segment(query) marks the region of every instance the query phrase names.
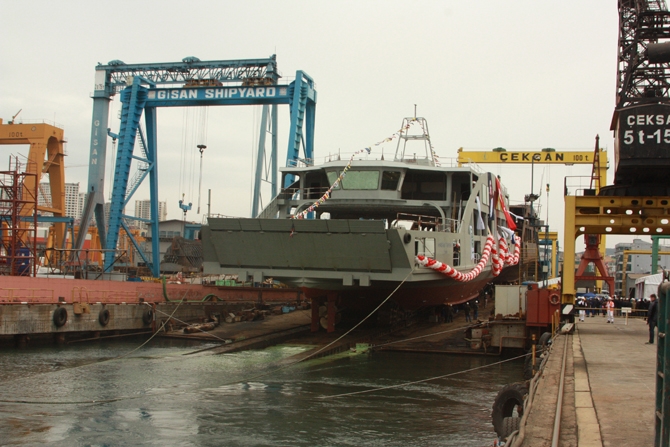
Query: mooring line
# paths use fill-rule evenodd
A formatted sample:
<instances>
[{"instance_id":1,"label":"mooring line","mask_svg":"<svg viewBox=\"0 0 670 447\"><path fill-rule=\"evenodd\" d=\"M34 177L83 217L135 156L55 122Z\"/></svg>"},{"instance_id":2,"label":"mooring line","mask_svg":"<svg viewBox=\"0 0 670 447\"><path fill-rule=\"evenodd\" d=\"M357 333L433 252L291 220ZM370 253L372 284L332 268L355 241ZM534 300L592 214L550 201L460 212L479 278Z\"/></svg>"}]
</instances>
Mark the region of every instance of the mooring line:
<instances>
[{"instance_id":1,"label":"mooring line","mask_svg":"<svg viewBox=\"0 0 670 447\"><path fill-rule=\"evenodd\" d=\"M428 334L410 338L383 343L375 345L371 345L370 348L375 348L392 344L414 340L428 337L447 333L461 330L471 328L477 327L479 325L469 325L456 328L438 332Z\"/></svg>"},{"instance_id":2,"label":"mooring line","mask_svg":"<svg viewBox=\"0 0 670 447\"><path fill-rule=\"evenodd\" d=\"M220 385L221 386L228 386L240 383L245 383L283 370L305 361L313 357L339 341L349 334L357 328L370 317L390 299L400 287L404 284L414 271L416 268L416 264L407 275L389 295L369 314L353 327L336 339L309 355L303 358L279 367L270 371L258 374L254 376Z\"/></svg>"},{"instance_id":3,"label":"mooring line","mask_svg":"<svg viewBox=\"0 0 670 447\"><path fill-rule=\"evenodd\" d=\"M340 394L327 396L322 396L318 399L328 399L370 393L389 389L398 388L410 385L432 381L457 375L493 366L526 357L532 353L528 353L523 355L504 360L498 362L469 369L453 373L410 382L371 389Z\"/></svg>"}]
</instances>

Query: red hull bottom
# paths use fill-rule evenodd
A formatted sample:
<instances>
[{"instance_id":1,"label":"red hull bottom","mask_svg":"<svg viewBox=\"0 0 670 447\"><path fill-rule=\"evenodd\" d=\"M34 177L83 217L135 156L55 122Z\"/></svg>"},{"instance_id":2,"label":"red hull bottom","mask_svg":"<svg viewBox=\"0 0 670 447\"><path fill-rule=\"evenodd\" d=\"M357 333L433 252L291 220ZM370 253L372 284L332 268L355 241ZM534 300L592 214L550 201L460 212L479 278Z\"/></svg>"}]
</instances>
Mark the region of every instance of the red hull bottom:
<instances>
[{"instance_id":1,"label":"red hull bottom","mask_svg":"<svg viewBox=\"0 0 670 447\"><path fill-rule=\"evenodd\" d=\"M446 304L459 304L478 297L481 291L493 279L487 276L467 282L438 281L423 285L406 283L402 285L394 292L395 287L381 287L359 288L351 290L327 290L315 288L301 287L307 299L315 300L319 303L325 300L335 300L338 308L362 311L368 311L373 309L388 298L392 302L404 310L413 310Z\"/></svg>"}]
</instances>

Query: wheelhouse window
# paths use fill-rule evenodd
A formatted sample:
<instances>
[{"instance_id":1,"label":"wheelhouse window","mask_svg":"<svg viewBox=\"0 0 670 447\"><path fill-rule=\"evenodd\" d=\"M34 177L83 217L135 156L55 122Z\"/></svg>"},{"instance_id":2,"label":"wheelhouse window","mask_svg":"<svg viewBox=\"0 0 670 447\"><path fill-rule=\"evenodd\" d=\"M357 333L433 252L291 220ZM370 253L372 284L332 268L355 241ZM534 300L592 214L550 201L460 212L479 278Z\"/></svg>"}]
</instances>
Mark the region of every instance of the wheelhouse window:
<instances>
[{"instance_id":1,"label":"wheelhouse window","mask_svg":"<svg viewBox=\"0 0 670 447\"><path fill-rule=\"evenodd\" d=\"M361 171L349 170L342 179L341 184L338 186L346 190L376 190L379 186L379 171ZM333 185L340 174L333 171L327 173L330 184Z\"/></svg>"},{"instance_id":2,"label":"wheelhouse window","mask_svg":"<svg viewBox=\"0 0 670 447\"><path fill-rule=\"evenodd\" d=\"M382 176L381 189L384 190L393 190L391 191L397 190L401 174L399 171L383 171Z\"/></svg>"}]
</instances>

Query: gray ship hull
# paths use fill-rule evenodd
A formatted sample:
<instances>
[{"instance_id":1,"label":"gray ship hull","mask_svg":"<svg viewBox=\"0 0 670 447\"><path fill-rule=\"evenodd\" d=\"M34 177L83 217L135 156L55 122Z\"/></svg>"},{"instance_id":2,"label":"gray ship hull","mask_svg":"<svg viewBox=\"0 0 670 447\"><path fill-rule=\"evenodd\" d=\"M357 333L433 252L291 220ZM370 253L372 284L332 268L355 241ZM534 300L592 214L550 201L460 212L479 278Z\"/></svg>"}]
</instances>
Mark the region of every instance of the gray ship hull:
<instances>
[{"instance_id":1,"label":"gray ship hull","mask_svg":"<svg viewBox=\"0 0 670 447\"><path fill-rule=\"evenodd\" d=\"M242 281L262 282L270 278L303 290L307 298L322 298L334 294L348 306L366 308L384 299L402 283L401 287L394 293L393 300L403 308L410 309L447 303L457 304L476 297L484 286L493 279L490 266L486 267L474 281L460 282L435 271L416 266L415 258L419 241L434 238L436 247L451 247L457 235L452 233L405 230L400 228L386 229L383 221L368 220L298 220L221 218L209 220L209 225L203 228L202 236L203 242L204 269L207 274L234 274ZM471 270L471 265L462 270Z\"/></svg>"}]
</instances>

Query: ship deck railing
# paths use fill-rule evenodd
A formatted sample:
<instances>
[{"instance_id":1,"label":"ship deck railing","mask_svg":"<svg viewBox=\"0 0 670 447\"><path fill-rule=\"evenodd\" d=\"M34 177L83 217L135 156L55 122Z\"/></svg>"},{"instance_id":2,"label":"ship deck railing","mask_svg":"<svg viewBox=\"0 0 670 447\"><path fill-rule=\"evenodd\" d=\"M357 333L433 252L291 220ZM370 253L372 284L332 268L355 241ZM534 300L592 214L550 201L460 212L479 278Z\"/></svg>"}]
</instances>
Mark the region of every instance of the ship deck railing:
<instances>
[{"instance_id":1,"label":"ship deck railing","mask_svg":"<svg viewBox=\"0 0 670 447\"><path fill-rule=\"evenodd\" d=\"M329 153L322 158L322 163L328 163L336 161L348 160L354 155L354 160L377 161L384 161L386 157L383 152L377 152L373 151L371 154L366 153L346 152ZM459 167L458 158L454 157L440 157L439 160L429 158L412 156L393 160L399 162L413 164L431 164L435 163L439 166L444 167ZM290 160L288 167L306 167L315 166L316 159L306 158L304 159Z\"/></svg>"},{"instance_id":2,"label":"ship deck railing","mask_svg":"<svg viewBox=\"0 0 670 447\"><path fill-rule=\"evenodd\" d=\"M595 195L595 189L596 187L591 176L566 176L564 179L564 195L581 196L591 195Z\"/></svg>"},{"instance_id":3,"label":"ship deck railing","mask_svg":"<svg viewBox=\"0 0 670 447\"><path fill-rule=\"evenodd\" d=\"M315 200L320 198L328 191L329 187L311 187L309 188L286 188L281 190L277 198L287 200Z\"/></svg>"},{"instance_id":4,"label":"ship deck railing","mask_svg":"<svg viewBox=\"0 0 670 447\"><path fill-rule=\"evenodd\" d=\"M426 215L403 213L397 213L394 224L396 227L401 226L409 230L437 231L438 232L458 232L459 226L458 220L449 218L443 218L434 216Z\"/></svg>"}]
</instances>

